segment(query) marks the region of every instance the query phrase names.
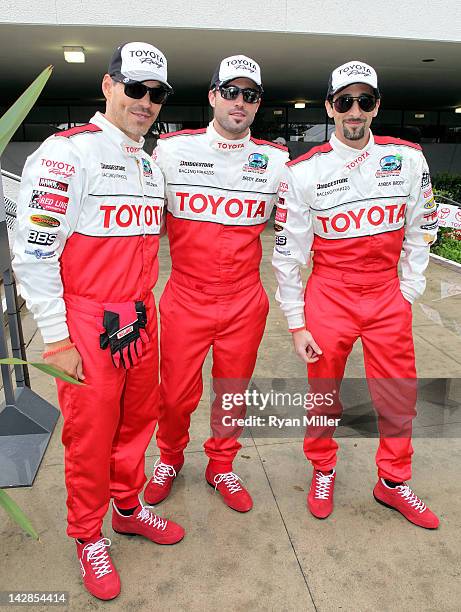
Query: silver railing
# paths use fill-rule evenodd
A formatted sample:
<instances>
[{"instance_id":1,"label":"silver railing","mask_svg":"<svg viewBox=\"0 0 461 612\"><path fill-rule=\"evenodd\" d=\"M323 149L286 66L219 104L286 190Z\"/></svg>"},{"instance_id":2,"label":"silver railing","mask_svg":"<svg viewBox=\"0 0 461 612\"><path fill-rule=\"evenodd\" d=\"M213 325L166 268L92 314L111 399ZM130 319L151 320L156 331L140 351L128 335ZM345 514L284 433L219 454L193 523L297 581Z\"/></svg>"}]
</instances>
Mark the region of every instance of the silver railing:
<instances>
[{"instance_id":1,"label":"silver railing","mask_svg":"<svg viewBox=\"0 0 461 612\"><path fill-rule=\"evenodd\" d=\"M9 240L12 245L13 234L15 229L17 213L17 207L16 203L20 185L21 177L15 174L9 172L1 168L1 174L2 178L4 195L6 218Z\"/></svg>"}]
</instances>

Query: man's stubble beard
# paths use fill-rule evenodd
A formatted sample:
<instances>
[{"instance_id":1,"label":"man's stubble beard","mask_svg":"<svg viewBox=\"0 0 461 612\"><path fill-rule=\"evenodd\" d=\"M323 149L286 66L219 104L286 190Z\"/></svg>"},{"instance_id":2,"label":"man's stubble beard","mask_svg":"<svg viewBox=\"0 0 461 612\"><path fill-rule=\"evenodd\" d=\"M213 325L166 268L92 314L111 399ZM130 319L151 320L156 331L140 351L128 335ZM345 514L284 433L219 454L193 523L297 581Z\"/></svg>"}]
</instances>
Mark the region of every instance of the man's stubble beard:
<instances>
[{"instance_id":1,"label":"man's stubble beard","mask_svg":"<svg viewBox=\"0 0 461 612\"><path fill-rule=\"evenodd\" d=\"M247 116L243 121L238 124L236 124L226 117L220 117L215 114L215 119L222 128L228 132L232 134L244 134L252 124L253 121L254 120Z\"/></svg>"},{"instance_id":2,"label":"man's stubble beard","mask_svg":"<svg viewBox=\"0 0 461 612\"><path fill-rule=\"evenodd\" d=\"M134 140L138 140L146 136L152 127L155 122L156 118L155 114L151 114L151 116L148 123L141 127L137 122L134 116L133 116L128 112L121 117L124 127L123 131L127 132L131 132L132 135L135 136ZM139 108L135 108L132 110L140 112L145 112L144 109Z\"/></svg>"},{"instance_id":3,"label":"man's stubble beard","mask_svg":"<svg viewBox=\"0 0 461 612\"><path fill-rule=\"evenodd\" d=\"M354 130L349 130L347 126L343 124L343 129L344 137L349 140L353 141L360 140L364 137L365 133L365 124L361 124L361 126Z\"/></svg>"}]
</instances>

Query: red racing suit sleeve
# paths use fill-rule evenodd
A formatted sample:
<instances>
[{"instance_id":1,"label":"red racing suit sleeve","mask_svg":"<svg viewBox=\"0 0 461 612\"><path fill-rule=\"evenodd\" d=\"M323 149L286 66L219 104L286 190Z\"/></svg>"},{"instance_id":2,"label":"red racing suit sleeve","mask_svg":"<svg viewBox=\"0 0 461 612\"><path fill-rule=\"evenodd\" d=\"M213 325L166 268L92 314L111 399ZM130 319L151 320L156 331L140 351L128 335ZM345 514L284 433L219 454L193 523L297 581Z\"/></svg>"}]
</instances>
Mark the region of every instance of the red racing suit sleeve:
<instances>
[{"instance_id":1,"label":"red racing suit sleeve","mask_svg":"<svg viewBox=\"0 0 461 612\"><path fill-rule=\"evenodd\" d=\"M27 308L32 312L45 343L50 343L64 339L69 336L66 320L66 309L63 297L63 285L60 270L60 256L65 246L66 241L76 227L87 183L87 175L75 145L65 137L53 136L48 139L27 159L23 172L17 206L17 225L16 236L13 248L13 269L18 282L18 290L26 301Z\"/></svg>"},{"instance_id":2,"label":"red racing suit sleeve","mask_svg":"<svg viewBox=\"0 0 461 612\"><path fill-rule=\"evenodd\" d=\"M282 310L287 318L289 329L294 330L305 327L303 285L300 268L308 263L314 236L311 215L308 202L308 196L306 187L302 185L296 173L301 167L291 168L286 165L278 193L278 200L275 219L275 244L272 261L278 283L278 288L276 292L276 299L280 304Z\"/></svg>"},{"instance_id":3,"label":"red racing suit sleeve","mask_svg":"<svg viewBox=\"0 0 461 612\"><path fill-rule=\"evenodd\" d=\"M424 293L426 282L424 273L429 261L430 246L436 239L438 226L437 205L433 196L429 171L427 163L422 153L419 152L416 167L412 175L413 183L405 215L405 235L403 245L403 254L401 258L401 291L405 298L411 303Z\"/></svg>"}]
</instances>

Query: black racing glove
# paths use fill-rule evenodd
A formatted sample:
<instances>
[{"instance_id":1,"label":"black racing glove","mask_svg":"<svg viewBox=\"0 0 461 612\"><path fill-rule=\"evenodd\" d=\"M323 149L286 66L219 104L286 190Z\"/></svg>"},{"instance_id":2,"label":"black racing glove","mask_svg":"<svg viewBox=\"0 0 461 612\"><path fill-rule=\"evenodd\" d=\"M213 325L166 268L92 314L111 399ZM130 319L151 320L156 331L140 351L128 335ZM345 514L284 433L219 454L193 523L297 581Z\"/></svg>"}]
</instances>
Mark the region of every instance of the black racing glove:
<instances>
[{"instance_id":1,"label":"black racing glove","mask_svg":"<svg viewBox=\"0 0 461 612\"><path fill-rule=\"evenodd\" d=\"M142 344L150 342L148 336L145 330L147 319L145 305L141 300L135 303L131 302L119 303L104 303L104 312L103 325L106 331L100 335L100 345L101 349L105 349L110 345L111 357L116 368L121 367L128 369L136 365L142 354Z\"/></svg>"}]
</instances>

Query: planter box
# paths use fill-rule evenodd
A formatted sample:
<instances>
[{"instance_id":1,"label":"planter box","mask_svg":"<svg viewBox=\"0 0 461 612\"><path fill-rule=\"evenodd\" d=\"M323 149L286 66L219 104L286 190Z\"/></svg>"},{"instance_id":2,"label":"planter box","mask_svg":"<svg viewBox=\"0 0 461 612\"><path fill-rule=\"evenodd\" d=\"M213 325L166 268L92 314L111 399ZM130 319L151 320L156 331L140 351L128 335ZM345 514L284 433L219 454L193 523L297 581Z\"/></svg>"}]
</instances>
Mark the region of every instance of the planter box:
<instances>
[{"instance_id":1,"label":"planter box","mask_svg":"<svg viewBox=\"0 0 461 612\"><path fill-rule=\"evenodd\" d=\"M433 262L448 268L454 271L461 273L461 263L455 262L453 261L432 253L430 253L430 258Z\"/></svg>"}]
</instances>

